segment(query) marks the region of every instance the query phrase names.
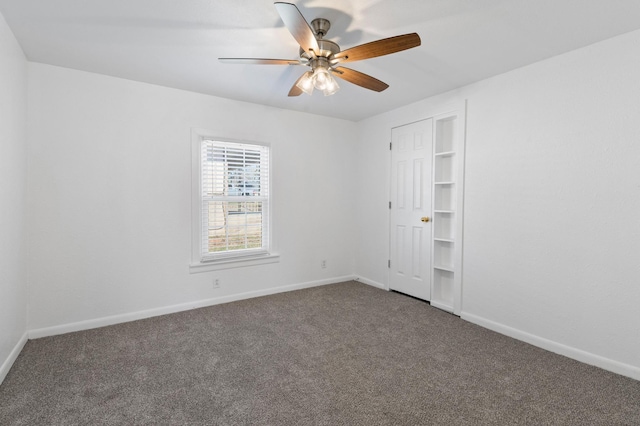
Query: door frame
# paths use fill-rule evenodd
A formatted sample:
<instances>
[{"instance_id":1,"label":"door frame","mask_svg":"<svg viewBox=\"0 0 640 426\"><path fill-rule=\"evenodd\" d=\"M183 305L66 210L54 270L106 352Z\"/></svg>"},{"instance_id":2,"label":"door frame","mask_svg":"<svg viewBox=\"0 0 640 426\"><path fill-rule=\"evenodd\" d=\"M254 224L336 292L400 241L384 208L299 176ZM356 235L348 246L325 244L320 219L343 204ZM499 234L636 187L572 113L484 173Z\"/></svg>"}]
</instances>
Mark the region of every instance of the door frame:
<instances>
[{"instance_id":1,"label":"door frame","mask_svg":"<svg viewBox=\"0 0 640 426\"><path fill-rule=\"evenodd\" d=\"M394 124L389 127L389 141L392 141L392 129L430 119L434 120L432 128L433 136L433 151L431 156L432 166L432 186L431 190L432 200L430 217L433 217L435 190L434 191L435 174L436 126L436 121L440 119L454 116L458 118L456 122L457 140L457 160L455 176L457 187L455 198L456 208L455 226L456 242L454 254L453 287L454 299L452 309L444 309L458 316L461 316L463 297L464 209L464 190L465 176L467 100L464 100L434 108L416 118ZM431 297L433 300L434 270L434 241L432 232L432 237L430 254L431 258ZM390 263L391 255L391 209L388 209L387 215L388 231L387 235L388 241L388 258ZM392 152L389 148L388 199L391 200L392 191L391 182L392 160ZM385 289L390 292L391 270L388 266Z\"/></svg>"}]
</instances>

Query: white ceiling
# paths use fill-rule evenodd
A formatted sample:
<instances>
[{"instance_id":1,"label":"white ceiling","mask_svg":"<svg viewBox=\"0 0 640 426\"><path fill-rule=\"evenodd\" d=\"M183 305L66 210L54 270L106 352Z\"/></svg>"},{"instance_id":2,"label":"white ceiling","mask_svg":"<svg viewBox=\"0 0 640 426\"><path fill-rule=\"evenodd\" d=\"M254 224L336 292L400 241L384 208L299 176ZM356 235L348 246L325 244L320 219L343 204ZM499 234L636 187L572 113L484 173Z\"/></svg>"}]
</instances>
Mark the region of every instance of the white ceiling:
<instances>
[{"instance_id":1,"label":"white ceiling","mask_svg":"<svg viewBox=\"0 0 640 426\"><path fill-rule=\"evenodd\" d=\"M417 32L423 41L420 47L391 55L348 64L351 68L371 75L391 85L385 92L376 93L340 80L341 89L335 96L323 97L321 93L290 98L286 93L306 67L290 66L220 64L217 57L261 57L283 59L297 59L298 46L281 21L272 0L0 0L0 9L29 60L188 90L228 98L357 121L388 110L608 38L640 28L640 0L292 0L308 21L318 17L328 18L333 25L326 37L338 43L342 49L394 35Z\"/></svg>"}]
</instances>

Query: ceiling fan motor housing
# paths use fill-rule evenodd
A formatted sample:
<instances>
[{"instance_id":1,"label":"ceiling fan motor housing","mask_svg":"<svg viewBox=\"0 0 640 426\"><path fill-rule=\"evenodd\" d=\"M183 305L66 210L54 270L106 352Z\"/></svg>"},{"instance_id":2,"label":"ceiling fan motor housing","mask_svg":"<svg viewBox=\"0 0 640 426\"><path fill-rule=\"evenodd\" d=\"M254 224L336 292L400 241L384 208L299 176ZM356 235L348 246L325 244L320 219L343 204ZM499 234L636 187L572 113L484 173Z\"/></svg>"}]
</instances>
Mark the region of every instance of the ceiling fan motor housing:
<instances>
[{"instance_id":1,"label":"ceiling fan motor housing","mask_svg":"<svg viewBox=\"0 0 640 426\"><path fill-rule=\"evenodd\" d=\"M323 68L328 69L330 68L330 64L328 59L325 57L320 56L318 57L310 60L310 65L312 69L313 70L314 70L319 67Z\"/></svg>"},{"instance_id":2,"label":"ceiling fan motor housing","mask_svg":"<svg viewBox=\"0 0 640 426\"><path fill-rule=\"evenodd\" d=\"M330 56L339 52L340 52L340 48L338 44L329 40L321 39L317 40L320 50L319 52L315 52L316 56L328 58ZM300 51L300 57L310 60L314 57L310 53L306 51L301 48Z\"/></svg>"}]
</instances>

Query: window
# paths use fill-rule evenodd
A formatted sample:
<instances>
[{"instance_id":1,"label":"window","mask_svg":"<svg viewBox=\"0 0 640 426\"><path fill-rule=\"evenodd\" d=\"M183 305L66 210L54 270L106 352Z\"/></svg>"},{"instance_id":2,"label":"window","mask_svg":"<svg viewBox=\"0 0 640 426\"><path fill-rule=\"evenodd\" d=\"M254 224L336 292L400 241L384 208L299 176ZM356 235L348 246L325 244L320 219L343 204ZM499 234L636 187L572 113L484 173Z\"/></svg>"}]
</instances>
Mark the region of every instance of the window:
<instances>
[{"instance_id":1,"label":"window","mask_svg":"<svg viewBox=\"0 0 640 426\"><path fill-rule=\"evenodd\" d=\"M209 263L236 263L258 258L273 257L270 253L270 238L269 220L270 206L269 169L270 151L269 146L256 143L236 142L209 137L197 133L194 143L194 168L198 168L197 179L194 172L194 187L197 182L197 208L197 225L194 225L194 257L192 267Z\"/></svg>"}]
</instances>

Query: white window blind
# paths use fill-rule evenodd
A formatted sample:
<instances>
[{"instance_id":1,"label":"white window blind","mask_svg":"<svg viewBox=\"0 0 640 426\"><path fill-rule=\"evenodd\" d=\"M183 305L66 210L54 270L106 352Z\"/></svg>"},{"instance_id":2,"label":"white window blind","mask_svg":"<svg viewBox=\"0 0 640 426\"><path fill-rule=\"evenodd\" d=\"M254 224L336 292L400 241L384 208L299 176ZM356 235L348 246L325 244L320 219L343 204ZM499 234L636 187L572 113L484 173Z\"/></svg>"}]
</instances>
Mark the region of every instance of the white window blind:
<instances>
[{"instance_id":1,"label":"white window blind","mask_svg":"<svg viewBox=\"0 0 640 426\"><path fill-rule=\"evenodd\" d=\"M269 147L261 145L210 140L204 139L201 144L201 257L203 261L232 257L268 253L269 245Z\"/></svg>"}]
</instances>

